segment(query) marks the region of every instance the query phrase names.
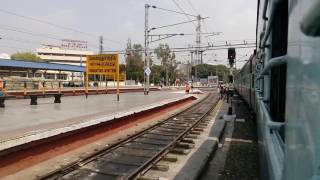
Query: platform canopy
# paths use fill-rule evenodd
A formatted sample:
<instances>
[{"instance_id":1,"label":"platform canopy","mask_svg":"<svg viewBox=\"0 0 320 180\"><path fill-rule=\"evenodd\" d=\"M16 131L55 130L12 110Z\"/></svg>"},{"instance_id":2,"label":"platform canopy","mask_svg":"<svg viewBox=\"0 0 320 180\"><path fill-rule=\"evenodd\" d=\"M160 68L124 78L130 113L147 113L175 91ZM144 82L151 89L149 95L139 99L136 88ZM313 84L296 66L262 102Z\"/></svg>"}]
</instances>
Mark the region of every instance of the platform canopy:
<instances>
[{"instance_id":1,"label":"platform canopy","mask_svg":"<svg viewBox=\"0 0 320 180\"><path fill-rule=\"evenodd\" d=\"M85 72L86 70L86 68L82 66L71 65L63 64L50 63L42 62L34 62L28 61L4 59L0 59L0 68L6 67L15 68L31 69L42 70L51 70L64 71L81 72Z\"/></svg>"}]
</instances>

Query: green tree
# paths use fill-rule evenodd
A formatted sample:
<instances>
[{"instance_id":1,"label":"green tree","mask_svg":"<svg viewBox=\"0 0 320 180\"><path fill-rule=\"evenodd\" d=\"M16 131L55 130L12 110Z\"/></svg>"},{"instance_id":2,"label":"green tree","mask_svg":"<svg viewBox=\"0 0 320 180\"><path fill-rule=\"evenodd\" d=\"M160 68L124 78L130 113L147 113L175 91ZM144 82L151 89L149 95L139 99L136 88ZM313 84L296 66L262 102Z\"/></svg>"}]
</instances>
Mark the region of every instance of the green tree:
<instances>
[{"instance_id":1,"label":"green tree","mask_svg":"<svg viewBox=\"0 0 320 180\"><path fill-rule=\"evenodd\" d=\"M135 80L139 82L141 82L143 81L144 71L144 65L142 57L143 49L142 45L138 44L134 44L133 47L127 47L126 52L128 52L126 59L126 76L128 80Z\"/></svg>"},{"instance_id":2,"label":"green tree","mask_svg":"<svg viewBox=\"0 0 320 180\"><path fill-rule=\"evenodd\" d=\"M165 76L165 71L164 66L158 65L153 65L151 68L152 74L151 72L150 78L152 83L153 81L153 84L163 84L163 79Z\"/></svg>"},{"instance_id":3,"label":"green tree","mask_svg":"<svg viewBox=\"0 0 320 180\"><path fill-rule=\"evenodd\" d=\"M34 61L37 62L43 62L43 61L40 57L35 54L31 52L19 52L15 53L11 55L11 59L16 60Z\"/></svg>"},{"instance_id":4,"label":"green tree","mask_svg":"<svg viewBox=\"0 0 320 180\"><path fill-rule=\"evenodd\" d=\"M175 54L171 52L170 48L168 44L159 44L159 45L154 51L154 52L157 56L158 59L161 59L161 64L164 68L165 72L165 84L168 85L176 80L176 69ZM170 83L169 81L170 78Z\"/></svg>"},{"instance_id":5,"label":"green tree","mask_svg":"<svg viewBox=\"0 0 320 180\"><path fill-rule=\"evenodd\" d=\"M199 78L206 78L209 76L219 76L219 80L227 81L227 76L229 73L229 68L224 65L214 65L204 64L200 64L195 66L192 68L192 75Z\"/></svg>"}]
</instances>

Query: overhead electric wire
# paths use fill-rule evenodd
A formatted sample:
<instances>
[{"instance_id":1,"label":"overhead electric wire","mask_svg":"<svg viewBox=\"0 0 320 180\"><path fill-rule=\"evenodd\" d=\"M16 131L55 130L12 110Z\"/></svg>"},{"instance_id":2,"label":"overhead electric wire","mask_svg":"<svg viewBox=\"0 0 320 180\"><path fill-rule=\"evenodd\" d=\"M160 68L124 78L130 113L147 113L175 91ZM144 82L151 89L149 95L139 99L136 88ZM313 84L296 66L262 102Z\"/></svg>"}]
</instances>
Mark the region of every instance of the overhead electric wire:
<instances>
[{"instance_id":1,"label":"overhead electric wire","mask_svg":"<svg viewBox=\"0 0 320 180\"><path fill-rule=\"evenodd\" d=\"M23 15L22 15L12 12L2 9L0 9L1 12L15 16L26 19L34 21L41 23L50 25L54 27L66 30L75 32L90 36L94 37L98 37L98 36L88 33L84 32L68 27L67 27L53 23L39 19Z\"/></svg>"},{"instance_id":2,"label":"overhead electric wire","mask_svg":"<svg viewBox=\"0 0 320 180\"><path fill-rule=\"evenodd\" d=\"M241 44L242 43L238 44L223 45L209 46L205 46L199 47L206 50L214 50L227 49L231 47L238 48L250 48L255 47L255 43ZM182 52L191 51L196 49L196 47L172 47L174 48L170 48L171 52ZM103 52L112 53L125 53L125 50L117 50L113 51L105 51ZM152 51L155 49L149 49ZM143 49L139 51L144 51Z\"/></svg>"},{"instance_id":3,"label":"overhead electric wire","mask_svg":"<svg viewBox=\"0 0 320 180\"><path fill-rule=\"evenodd\" d=\"M0 46L0 47L9 48L19 50L29 51L34 52L34 50L30 49L17 47L13 46L1 45Z\"/></svg>"},{"instance_id":4,"label":"overhead electric wire","mask_svg":"<svg viewBox=\"0 0 320 180\"><path fill-rule=\"evenodd\" d=\"M0 29L11 31L14 31L15 32L27 34L33 36L44 37L50 39L57 40L61 40L61 38L59 38L46 34L32 32L32 31L24 29L25 28L20 28L20 29L17 27L10 26L4 27L4 25L0 25Z\"/></svg>"},{"instance_id":5,"label":"overhead electric wire","mask_svg":"<svg viewBox=\"0 0 320 180\"><path fill-rule=\"evenodd\" d=\"M60 41L65 38L58 37L54 35L50 34L39 33L23 28L13 26L1 25L0 23L0 29L4 29L3 30L16 32L26 34L33 36L39 37L43 37L48 39L57 40L55 41ZM100 47L98 45L94 45L94 44L88 42L88 46L91 46L96 48Z\"/></svg>"},{"instance_id":6,"label":"overhead electric wire","mask_svg":"<svg viewBox=\"0 0 320 180\"><path fill-rule=\"evenodd\" d=\"M206 49L206 51L219 50L223 50L227 49L231 47L235 48L240 49L255 48L257 46L253 45L247 46L243 45L241 46L232 46L218 47L210 48ZM170 52L179 53L191 52L190 51L190 49L179 49L177 50L170 50ZM103 52L110 53L115 53L124 54L127 52L123 51L105 51ZM150 49L153 50L155 49Z\"/></svg>"},{"instance_id":7,"label":"overhead electric wire","mask_svg":"<svg viewBox=\"0 0 320 180\"><path fill-rule=\"evenodd\" d=\"M190 0L187 0L187 2L191 8L195 13L199 14L197 10L196 10L194 6L191 2ZM204 28L205 32L208 33L209 32L207 26L206 22L204 21L203 20ZM207 40L207 42L213 44L213 42L211 38L209 37L211 36L205 36Z\"/></svg>"},{"instance_id":8,"label":"overhead electric wire","mask_svg":"<svg viewBox=\"0 0 320 180\"><path fill-rule=\"evenodd\" d=\"M196 35L196 33L166 33L162 34L149 34L149 36L154 36L169 35L185 35L183 36L188 35ZM213 34L211 33L199 33L202 34Z\"/></svg>"},{"instance_id":9,"label":"overhead electric wire","mask_svg":"<svg viewBox=\"0 0 320 180\"><path fill-rule=\"evenodd\" d=\"M211 36L205 36L207 39L207 41L210 45L210 42L212 46L214 44L212 38L211 40ZM208 26L206 22L204 21L203 20L204 29L207 34L208 31ZM216 34L213 35L219 35L220 33Z\"/></svg>"},{"instance_id":10,"label":"overhead electric wire","mask_svg":"<svg viewBox=\"0 0 320 180\"><path fill-rule=\"evenodd\" d=\"M185 15L186 13L185 12L178 3L174 0L172 0L176 6L177 6L180 11L182 11ZM190 21L191 21L190 17L186 15L187 19ZM196 25L193 21L193 25L196 26ZM196 16L194 17L199 17L197 16Z\"/></svg>"},{"instance_id":11,"label":"overhead electric wire","mask_svg":"<svg viewBox=\"0 0 320 180\"><path fill-rule=\"evenodd\" d=\"M43 20L31 17L19 14L2 9L0 9L0 12L8 14L22 18L27 19L33 21L40 22L38 23L46 24L52 26L56 28L64 29L65 30L74 32L89 36L97 38L100 36L93 34L81 31L79 31L79 30L64 26L58 24L52 23L48 21ZM111 42L121 44L125 44L118 41L117 41L107 38L104 37L104 39Z\"/></svg>"},{"instance_id":12,"label":"overhead electric wire","mask_svg":"<svg viewBox=\"0 0 320 180\"><path fill-rule=\"evenodd\" d=\"M151 7L165 11L170 12L171 12L184 15L188 16L197 17L197 15L194 15L183 12L181 12L173 10L163 8L151 5Z\"/></svg>"},{"instance_id":13,"label":"overhead electric wire","mask_svg":"<svg viewBox=\"0 0 320 180\"><path fill-rule=\"evenodd\" d=\"M24 28L18 27L13 26L3 25L0 24L0 29L2 29L4 30L16 32L26 34L33 36L42 37L58 41L60 41L66 38L59 37L55 35L49 34L40 33L29 30ZM88 42L88 46L91 46L96 48L100 47L98 45L94 45L94 44Z\"/></svg>"},{"instance_id":14,"label":"overhead electric wire","mask_svg":"<svg viewBox=\"0 0 320 180\"><path fill-rule=\"evenodd\" d=\"M226 44L239 43L245 42L248 43L255 43L255 40L256 39L240 39L236 40L232 40L220 41L216 41L216 43ZM254 42L252 42L253 40Z\"/></svg>"},{"instance_id":15,"label":"overhead electric wire","mask_svg":"<svg viewBox=\"0 0 320 180\"><path fill-rule=\"evenodd\" d=\"M198 12L190 1L191 0L187 0L187 2L189 5L193 10L196 14L200 14Z\"/></svg>"},{"instance_id":16,"label":"overhead electric wire","mask_svg":"<svg viewBox=\"0 0 320 180\"><path fill-rule=\"evenodd\" d=\"M251 43L249 44L238 44L224 45L209 46L202 46L199 48L208 48L208 49L212 48L223 47L228 47L239 46L248 45L246 46L253 45L256 43ZM195 49L198 47L186 47L188 48L184 47L178 47L174 48L170 48L175 50L186 49Z\"/></svg>"},{"instance_id":17,"label":"overhead electric wire","mask_svg":"<svg viewBox=\"0 0 320 180\"><path fill-rule=\"evenodd\" d=\"M24 39L19 39L11 37L6 36L2 36L2 40L16 41L17 42L31 44L41 44L41 42L31 41Z\"/></svg>"},{"instance_id":18,"label":"overhead electric wire","mask_svg":"<svg viewBox=\"0 0 320 180\"><path fill-rule=\"evenodd\" d=\"M151 28L151 30L153 30L163 28L170 27L174 26L188 23L193 22L198 20L189 20L191 21L186 21L178 23L167 25L155 27Z\"/></svg>"},{"instance_id":19,"label":"overhead electric wire","mask_svg":"<svg viewBox=\"0 0 320 180\"><path fill-rule=\"evenodd\" d=\"M44 44L44 43L37 41L39 42L33 41L31 41L26 39L22 39L5 36L2 36L2 40L13 41L26 44L31 44L35 45ZM88 46L92 46L90 45L88 44Z\"/></svg>"},{"instance_id":20,"label":"overhead electric wire","mask_svg":"<svg viewBox=\"0 0 320 180\"><path fill-rule=\"evenodd\" d=\"M253 45L251 46L231 46L238 49L255 48L257 46ZM217 50L224 50L229 48L231 47L222 47L218 48L212 48L206 49L206 51ZM174 51L170 51L173 52L177 53L180 52L187 52L191 50L172 50Z\"/></svg>"}]
</instances>

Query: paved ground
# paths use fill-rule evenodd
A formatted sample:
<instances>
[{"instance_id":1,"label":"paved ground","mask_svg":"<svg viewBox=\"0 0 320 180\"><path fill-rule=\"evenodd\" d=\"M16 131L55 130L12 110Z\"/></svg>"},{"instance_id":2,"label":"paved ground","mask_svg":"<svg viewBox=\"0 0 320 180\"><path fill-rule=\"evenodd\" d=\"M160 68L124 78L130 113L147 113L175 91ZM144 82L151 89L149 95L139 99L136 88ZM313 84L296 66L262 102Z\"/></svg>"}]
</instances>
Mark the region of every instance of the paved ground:
<instances>
[{"instance_id":1,"label":"paved ground","mask_svg":"<svg viewBox=\"0 0 320 180\"><path fill-rule=\"evenodd\" d=\"M221 145L219 149L212 155L212 159L208 163L208 165L203 172L199 180L209 180L213 179L230 180L236 179L243 180L254 180L259 179L259 162L258 149L257 138L256 125L250 114L248 108L238 97L234 98L233 109L236 116L236 121L227 121L225 131L221 141ZM225 108L229 105L225 103Z\"/></svg>"},{"instance_id":2,"label":"paved ground","mask_svg":"<svg viewBox=\"0 0 320 180\"><path fill-rule=\"evenodd\" d=\"M198 102L200 100L196 100L191 102L187 102L164 109L152 114L143 117L139 117L138 120L134 120L122 127L117 128L104 133L105 135L94 136L93 138L97 137L99 139L84 145L75 145L73 148L62 154L60 152L65 150L69 147L64 146L58 147L52 150L45 150L41 148L42 152L47 155L42 158L37 157L37 155L32 155L28 157L24 157L18 161L12 161L17 164L17 168L22 168L27 162L24 161L28 161L34 164L28 166L29 168L24 169L11 175L4 178L3 179L13 180L20 179L34 179L56 169L66 165L70 163L70 162L74 162L96 152L97 151L105 148L105 147L115 143L129 136L164 120L176 113L180 112L186 108L190 107L193 104ZM203 99L205 95L196 95L199 99ZM1 175L1 166L0 169L0 179L2 179ZM57 155L59 151L61 155L58 155ZM55 153L54 158L52 153Z\"/></svg>"},{"instance_id":3,"label":"paved ground","mask_svg":"<svg viewBox=\"0 0 320 180\"><path fill-rule=\"evenodd\" d=\"M156 91L150 93L148 97L141 92L135 93L126 93L120 95L120 102L116 102L116 94L91 95L87 100L84 96L78 96L62 97L62 104L53 104L53 98L39 98L37 107L29 105L30 101L29 99L15 100L10 100L6 101L6 107L0 109L0 139L15 133L18 131L29 131L33 129L45 128L45 126L52 127L56 124L68 123L77 121L82 118L87 118L90 116L95 116L108 114L119 111L123 111L132 108L158 102L162 100L178 97L185 95L181 90L180 92L174 91Z\"/></svg>"}]
</instances>

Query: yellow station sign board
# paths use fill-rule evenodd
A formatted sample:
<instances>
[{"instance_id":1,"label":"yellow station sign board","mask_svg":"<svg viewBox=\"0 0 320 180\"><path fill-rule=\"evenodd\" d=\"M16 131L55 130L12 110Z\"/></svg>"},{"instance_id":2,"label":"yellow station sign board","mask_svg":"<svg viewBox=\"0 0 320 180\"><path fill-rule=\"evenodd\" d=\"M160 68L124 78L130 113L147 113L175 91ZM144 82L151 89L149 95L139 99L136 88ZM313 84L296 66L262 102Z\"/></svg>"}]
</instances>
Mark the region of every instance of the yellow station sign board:
<instances>
[{"instance_id":1,"label":"yellow station sign board","mask_svg":"<svg viewBox=\"0 0 320 180\"><path fill-rule=\"evenodd\" d=\"M106 79L109 80L117 80L117 79L116 75L106 75ZM125 73L120 73L119 75L119 79L120 81L124 81L125 79Z\"/></svg>"},{"instance_id":2,"label":"yellow station sign board","mask_svg":"<svg viewBox=\"0 0 320 180\"><path fill-rule=\"evenodd\" d=\"M119 93L120 95L119 86L120 75L119 68L119 55L117 54L100 54L98 55L90 55L86 56L86 87L85 94L86 92L86 97L88 97L89 91L88 86L89 88L89 75L94 75L111 76L116 78L113 78L117 80L117 99L119 102Z\"/></svg>"},{"instance_id":3,"label":"yellow station sign board","mask_svg":"<svg viewBox=\"0 0 320 180\"><path fill-rule=\"evenodd\" d=\"M88 55L86 64L87 74L96 75L115 75L117 72L119 64L118 63L118 54L103 54L99 55Z\"/></svg>"}]
</instances>

